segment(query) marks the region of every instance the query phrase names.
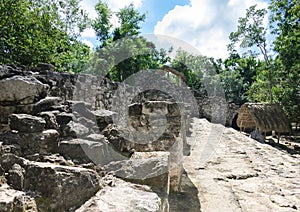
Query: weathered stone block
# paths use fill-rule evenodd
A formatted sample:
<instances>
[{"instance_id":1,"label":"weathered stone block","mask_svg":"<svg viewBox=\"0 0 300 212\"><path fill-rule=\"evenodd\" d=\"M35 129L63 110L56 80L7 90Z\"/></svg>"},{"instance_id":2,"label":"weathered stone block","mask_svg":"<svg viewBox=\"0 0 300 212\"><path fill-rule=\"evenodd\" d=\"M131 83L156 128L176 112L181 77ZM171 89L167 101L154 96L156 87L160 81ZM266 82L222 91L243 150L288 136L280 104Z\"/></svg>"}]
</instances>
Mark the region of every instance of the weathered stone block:
<instances>
[{"instance_id":1,"label":"weathered stone block","mask_svg":"<svg viewBox=\"0 0 300 212\"><path fill-rule=\"evenodd\" d=\"M31 114L33 109L33 104L29 104L27 105L23 105L5 106L1 106L0 104L0 123L4 123L7 124L9 120L9 116L14 113L24 113Z\"/></svg>"},{"instance_id":2,"label":"weathered stone block","mask_svg":"<svg viewBox=\"0 0 300 212\"><path fill-rule=\"evenodd\" d=\"M30 115L26 114L13 114L9 117L9 121L10 127L12 130L16 130L20 132L31 133L36 132L40 132L44 130L46 123L44 119L40 117Z\"/></svg>"},{"instance_id":3,"label":"weathered stone block","mask_svg":"<svg viewBox=\"0 0 300 212\"><path fill-rule=\"evenodd\" d=\"M46 122L45 128L48 129L54 129L58 130L59 128L56 118L56 115L60 112L58 111L45 111L47 112L43 112L39 113L39 117L40 115Z\"/></svg>"},{"instance_id":4,"label":"weathered stone block","mask_svg":"<svg viewBox=\"0 0 300 212\"><path fill-rule=\"evenodd\" d=\"M47 98L42 99L36 103L34 104L33 109L33 113L35 114L39 113L43 111L46 111L51 110L51 107L57 105L58 105L61 100L61 98L59 97L45 97Z\"/></svg>"},{"instance_id":5,"label":"weathered stone block","mask_svg":"<svg viewBox=\"0 0 300 212\"><path fill-rule=\"evenodd\" d=\"M167 108L168 102L162 101L148 101L143 104L142 113L145 114L149 114L166 115L168 113L168 109Z\"/></svg>"},{"instance_id":6,"label":"weathered stone block","mask_svg":"<svg viewBox=\"0 0 300 212\"><path fill-rule=\"evenodd\" d=\"M108 164L108 165L104 166L104 170L109 172L113 172L116 176L134 183L145 184L150 186L157 191L161 192L168 193L169 189L169 165L168 154L167 157L148 158L119 161L115 161Z\"/></svg>"},{"instance_id":7,"label":"weathered stone block","mask_svg":"<svg viewBox=\"0 0 300 212\"><path fill-rule=\"evenodd\" d=\"M7 172L12 169L13 165L16 164L20 165L21 167L25 167L28 163L28 161L26 159L22 158L10 153L6 154L4 154L0 156L0 164L4 170L6 172Z\"/></svg>"},{"instance_id":8,"label":"weathered stone block","mask_svg":"<svg viewBox=\"0 0 300 212\"><path fill-rule=\"evenodd\" d=\"M0 80L0 102L3 104L9 105L18 104L30 104L35 102L43 98L47 95L47 90L49 86L42 83L35 78L31 76L25 76L27 77L19 76L14 76Z\"/></svg>"},{"instance_id":9,"label":"weathered stone block","mask_svg":"<svg viewBox=\"0 0 300 212\"><path fill-rule=\"evenodd\" d=\"M116 179L113 186L107 186L100 191L77 210L75 212L82 212L91 211L89 212L98 211L108 211L112 212L129 211L157 212L161 212L161 201L159 197L156 193L152 192L148 186L143 186L131 183L118 179Z\"/></svg>"},{"instance_id":10,"label":"weathered stone block","mask_svg":"<svg viewBox=\"0 0 300 212\"><path fill-rule=\"evenodd\" d=\"M58 123L60 127L61 128L62 128L67 125L70 121L74 120L77 118L73 115L75 114L63 112L56 115L57 124Z\"/></svg>"},{"instance_id":11,"label":"weathered stone block","mask_svg":"<svg viewBox=\"0 0 300 212\"><path fill-rule=\"evenodd\" d=\"M113 123L113 117L117 115L116 113L108 110L95 110L97 111L93 111L94 116L95 116L96 121L100 131L104 130L108 125Z\"/></svg>"},{"instance_id":12,"label":"weathered stone block","mask_svg":"<svg viewBox=\"0 0 300 212\"><path fill-rule=\"evenodd\" d=\"M18 164L14 164L10 170L8 172L7 183L13 188L17 190L23 190L24 186L24 176L25 170Z\"/></svg>"},{"instance_id":13,"label":"weathered stone block","mask_svg":"<svg viewBox=\"0 0 300 212\"><path fill-rule=\"evenodd\" d=\"M97 164L104 165L109 163L112 161L124 160L126 157L115 151L113 149L110 144L106 142L92 141L80 139L74 139L66 141L61 141L59 145L59 153L67 158L69 158L78 163L87 163L94 162L92 163L99 165Z\"/></svg>"},{"instance_id":14,"label":"weathered stone block","mask_svg":"<svg viewBox=\"0 0 300 212\"><path fill-rule=\"evenodd\" d=\"M71 121L63 128L62 133L64 137L81 138L85 137L89 132L89 128L88 128L82 124L77 122Z\"/></svg>"},{"instance_id":15,"label":"weathered stone block","mask_svg":"<svg viewBox=\"0 0 300 212\"><path fill-rule=\"evenodd\" d=\"M15 190L8 187L7 184L3 184L5 185L0 186L0 211L3 212L13 211L14 212L20 212L27 211L34 212L38 212L38 210L34 199L31 197L25 194L24 192Z\"/></svg>"},{"instance_id":16,"label":"weathered stone block","mask_svg":"<svg viewBox=\"0 0 300 212\"><path fill-rule=\"evenodd\" d=\"M92 170L76 167L71 167L38 162L32 162L26 167L25 182L25 190L32 191L39 195L35 198L38 208L42 211L67 211L78 207L94 195L99 189L99 181L98 176L96 172Z\"/></svg>"},{"instance_id":17,"label":"weathered stone block","mask_svg":"<svg viewBox=\"0 0 300 212\"><path fill-rule=\"evenodd\" d=\"M21 147L20 148L23 155L28 155L38 153L40 154L53 153L57 151L58 144L59 138L59 134L56 130L52 129L51 129L38 133L19 133L9 132L5 133L1 139L2 139L4 144L7 145L16 144Z\"/></svg>"}]
</instances>

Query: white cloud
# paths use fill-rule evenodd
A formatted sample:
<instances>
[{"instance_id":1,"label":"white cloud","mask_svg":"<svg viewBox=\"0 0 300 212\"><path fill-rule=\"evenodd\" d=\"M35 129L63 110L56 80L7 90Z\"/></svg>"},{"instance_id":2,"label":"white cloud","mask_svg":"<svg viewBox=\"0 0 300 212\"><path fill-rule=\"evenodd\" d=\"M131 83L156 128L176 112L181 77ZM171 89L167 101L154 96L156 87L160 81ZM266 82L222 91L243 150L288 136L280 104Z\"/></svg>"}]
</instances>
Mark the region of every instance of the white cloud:
<instances>
[{"instance_id":1,"label":"white cloud","mask_svg":"<svg viewBox=\"0 0 300 212\"><path fill-rule=\"evenodd\" d=\"M81 37L96 37L96 33L95 33L94 29L90 28L85 29L81 34L80 33Z\"/></svg>"},{"instance_id":2,"label":"white cloud","mask_svg":"<svg viewBox=\"0 0 300 212\"><path fill-rule=\"evenodd\" d=\"M213 0L215 1L207 0L190 0L190 4L183 6L177 6L167 14L163 18L155 27L154 32L156 34L160 34L172 36L186 41L197 48L204 55L211 56L217 58L225 58L227 55L227 45L229 41L228 37L231 31L236 31L238 18L245 15L246 9L253 5L257 4L258 8L267 7L267 3L262 0Z\"/></svg>"},{"instance_id":3,"label":"white cloud","mask_svg":"<svg viewBox=\"0 0 300 212\"><path fill-rule=\"evenodd\" d=\"M128 6L132 3L133 4L135 8L140 8L142 5L142 0L108 0L107 2L110 9L112 9L112 11L118 11L120 9L126 7L124 6Z\"/></svg>"},{"instance_id":4,"label":"white cloud","mask_svg":"<svg viewBox=\"0 0 300 212\"><path fill-rule=\"evenodd\" d=\"M86 39L82 39L84 40L80 41L90 47L90 49L93 49L94 47L93 43L90 41Z\"/></svg>"},{"instance_id":5,"label":"white cloud","mask_svg":"<svg viewBox=\"0 0 300 212\"><path fill-rule=\"evenodd\" d=\"M81 8L85 10L88 13L89 17L93 19L93 18L97 17L97 14L95 10L95 6L98 1L99 0L82 0L80 3Z\"/></svg>"}]
</instances>

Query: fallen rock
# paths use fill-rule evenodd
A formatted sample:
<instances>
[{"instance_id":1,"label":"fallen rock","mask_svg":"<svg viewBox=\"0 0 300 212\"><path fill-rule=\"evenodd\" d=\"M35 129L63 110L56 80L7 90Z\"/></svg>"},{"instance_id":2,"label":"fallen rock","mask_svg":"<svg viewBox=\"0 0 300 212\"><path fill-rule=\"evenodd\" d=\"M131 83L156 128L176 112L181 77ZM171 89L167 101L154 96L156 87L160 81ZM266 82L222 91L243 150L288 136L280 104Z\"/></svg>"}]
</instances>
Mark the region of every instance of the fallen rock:
<instances>
[{"instance_id":1,"label":"fallen rock","mask_svg":"<svg viewBox=\"0 0 300 212\"><path fill-rule=\"evenodd\" d=\"M62 156L58 154L53 154L49 155L40 155L39 159L38 157L38 162L47 162L59 165L70 166L74 166L74 164L71 160L67 160Z\"/></svg>"},{"instance_id":2,"label":"fallen rock","mask_svg":"<svg viewBox=\"0 0 300 212\"><path fill-rule=\"evenodd\" d=\"M100 131L104 130L108 125L113 123L113 117L116 116L116 113L108 110L95 110L97 111L93 111L93 113L96 119L96 121Z\"/></svg>"},{"instance_id":3,"label":"fallen rock","mask_svg":"<svg viewBox=\"0 0 300 212\"><path fill-rule=\"evenodd\" d=\"M46 123L44 119L40 117L30 115L26 114L12 114L9 118L9 122L11 130L16 130L20 132L30 133L37 132L41 132L44 130Z\"/></svg>"},{"instance_id":4,"label":"fallen rock","mask_svg":"<svg viewBox=\"0 0 300 212\"><path fill-rule=\"evenodd\" d=\"M14 164L10 170L8 171L8 175L7 182L11 187L17 190L21 190L22 191L24 187L24 176L25 170L18 164Z\"/></svg>"},{"instance_id":5,"label":"fallen rock","mask_svg":"<svg viewBox=\"0 0 300 212\"><path fill-rule=\"evenodd\" d=\"M78 207L93 196L99 189L99 181L97 173L92 170L76 167L71 167L38 162L32 162L26 167L25 182L25 190L34 192L38 195L35 199L39 210L44 211L64 211L73 210Z\"/></svg>"},{"instance_id":6,"label":"fallen rock","mask_svg":"<svg viewBox=\"0 0 300 212\"><path fill-rule=\"evenodd\" d=\"M72 111L75 114L80 117L84 117L91 120L95 119L95 118L94 114L90 111L91 107L91 105L85 102L81 101L69 101L66 103L69 103Z\"/></svg>"},{"instance_id":7,"label":"fallen rock","mask_svg":"<svg viewBox=\"0 0 300 212\"><path fill-rule=\"evenodd\" d=\"M149 187L130 183L116 178L112 187L109 186L105 187L78 209L77 208L76 212L95 212L93 211L106 212L135 211L152 212L156 212L161 211L161 201L159 197L156 193L152 192Z\"/></svg>"},{"instance_id":8,"label":"fallen rock","mask_svg":"<svg viewBox=\"0 0 300 212\"><path fill-rule=\"evenodd\" d=\"M89 128L88 128L82 124L77 122L71 121L63 128L63 132L62 133L64 137L81 138L85 137L89 132Z\"/></svg>"},{"instance_id":9,"label":"fallen rock","mask_svg":"<svg viewBox=\"0 0 300 212\"><path fill-rule=\"evenodd\" d=\"M58 124L56 120L56 116L54 116L60 112L57 111L47 111L39 113L39 117L40 115L46 122L45 128L48 129L54 129L58 130L59 128Z\"/></svg>"},{"instance_id":10,"label":"fallen rock","mask_svg":"<svg viewBox=\"0 0 300 212\"><path fill-rule=\"evenodd\" d=\"M33 113L35 114L39 113L43 111L47 111L51 109L52 106L58 105L61 100L61 98L59 97L47 97L43 99L42 99L36 103L34 104L33 109Z\"/></svg>"},{"instance_id":11,"label":"fallen rock","mask_svg":"<svg viewBox=\"0 0 300 212\"><path fill-rule=\"evenodd\" d=\"M143 141L139 140L141 141L135 143L123 137L131 138L130 137L130 133L131 133L129 129L120 128L113 124L111 124L103 130L102 133L113 146L116 150L122 153L125 155L129 153L131 149L134 149L139 152L144 152L163 151L167 151L173 148L176 143L176 138L174 134L168 133L164 133L157 137L159 138L155 140L155 134L147 133L143 132L145 136L145 140Z\"/></svg>"},{"instance_id":12,"label":"fallen rock","mask_svg":"<svg viewBox=\"0 0 300 212\"><path fill-rule=\"evenodd\" d=\"M14 76L0 80L0 100L1 104L7 105L24 104L30 104L38 101L46 96L49 86L42 83L35 78L31 76L25 76L27 77L19 76Z\"/></svg>"},{"instance_id":13,"label":"fallen rock","mask_svg":"<svg viewBox=\"0 0 300 212\"><path fill-rule=\"evenodd\" d=\"M3 144L8 145L18 145L20 148L22 155L31 155L37 153L42 154L53 153L57 152L59 138L59 134L58 131L53 129L48 129L50 130L45 130L41 132L35 133L22 133L8 132L1 137L3 138L0 137L3 141Z\"/></svg>"},{"instance_id":14,"label":"fallen rock","mask_svg":"<svg viewBox=\"0 0 300 212\"><path fill-rule=\"evenodd\" d=\"M119 153L113 150L109 143L105 142L99 142L81 139L71 139L73 140L62 141L60 142L59 147L59 153L65 157L71 159L71 160L80 164L86 163L90 163L91 162L95 164L105 165L113 161L125 160L127 158Z\"/></svg>"},{"instance_id":15,"label":"fallen rock","mask_svg":"<svg viewBox=\"0 0 300 212\"><path fill-rule=\"evenodd\" d=\"M10 153L6 154L4 154L0 156L0 164L4 170L6 172L7 172L12 169L13 165L16 164L20 165L21 167L25 168L29 162L29 161L23 158L22 158Z\"/></svg>"},{"instance_id":16,"label":"fallen rock","mask_svg":"<svg viewBox=\"0 0 300 212\"><path fill-rule=\"evenodd\" d=\"M140 184L145 184L151 186L151 188L160 193L168 194L169 192L169 160L169 152L151 152L143 153L135 152L130 160L114 161L103 167L105 171L114 173L116 176L129 181Z\"/></svg>"},{"instance_id":17,"label":"fallen rock","mask_svg":"<svg viewBox=\"0 0 300 212\"><path fill-rule=\"evenodd\" d=\"M128 156L129 151L134 148L135 144L133 142L129 141L123 137L122 136L117 126L113 124L109 124L102 132L103 134L116 150L117 151L125 155L127 154Z\"/></svg>"},{"instance_id":18,"label":"fallen rock","mask_svg":"<svg viewBox=\"0 0 300 212\"><path fill-rule=\"evenodd\" d=\"M60 128L61 129L62 129L71 121L76 119L77 118L73 115L75 114L63 112L58 114L57 113L56 118L57 122Z\"/></svg>"},{"instance_id":19,"label":"fallen rock","mask_svg":"<svg viewBox=\"0 0 300 212\"><path fill-rule=\"evenodd\" d=\"M21 70L17 69L14 68L8 65L0 65L0 80L6 78L12 77L12 76L21 74L22 72Z\"/></svg>"},{"instance_id":20,"label":"fallen rock","mask_svg":"<svg viewBox=\"0 0 300 212\"><path fill-rule=\"evenodd\" d=\"M35 202L33 198L27 195L23 192L19 191L9 188L7 184L3 184L5 185L0 186L0 211L3 212L10 212L8 211L19 212L27 211L34 212L38 212L38 210Z\"/></svg>"}]
</instances>

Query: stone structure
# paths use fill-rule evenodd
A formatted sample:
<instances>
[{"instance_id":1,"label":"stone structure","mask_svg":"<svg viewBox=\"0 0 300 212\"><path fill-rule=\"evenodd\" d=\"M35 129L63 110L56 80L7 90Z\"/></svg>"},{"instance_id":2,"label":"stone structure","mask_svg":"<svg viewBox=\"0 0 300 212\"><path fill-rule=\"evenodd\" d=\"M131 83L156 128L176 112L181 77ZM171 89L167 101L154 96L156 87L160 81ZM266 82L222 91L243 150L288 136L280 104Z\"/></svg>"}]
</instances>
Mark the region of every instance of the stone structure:
<instances>
[{"instance_id":1,"label":"stone structure","mask_svg":"<svg viewBox=\"0 0 300 212\"><path fill-rule=\"evenodd\" d=\"M150 211L169 211L169 193L178 191L182 172L183 149L185 142L186 125L183 105L177 102L168 95L154 91L141 92L137 97L131 96L132 102L128 107L128 116L112 111L113 97L118 86L104 78L87 75L79 75L52 72L52 67L44 65L31 70L24 70L0 65L0 155L0 184L1 188L0 193L0 211L31 207L33 211L41 210L48 211L84 211L93 210L92 202L97 204L99 197L103 200L109 192L133 192L136 203L137 210ZM121 207L128 208L133 207L132 202L112 202L117 212ZM108 172L114 172L113 183L103 183L106 179ZM127 117L127 124L114 125L117 117L123 120ZM21 202L17 204L7 196L12 195ZM100 209L106 210L106 206L101 203ZM145 184L150 187L140 186L136 184ZM125 182L116 178L122 178Z\"/></svg>"}]
</instances>

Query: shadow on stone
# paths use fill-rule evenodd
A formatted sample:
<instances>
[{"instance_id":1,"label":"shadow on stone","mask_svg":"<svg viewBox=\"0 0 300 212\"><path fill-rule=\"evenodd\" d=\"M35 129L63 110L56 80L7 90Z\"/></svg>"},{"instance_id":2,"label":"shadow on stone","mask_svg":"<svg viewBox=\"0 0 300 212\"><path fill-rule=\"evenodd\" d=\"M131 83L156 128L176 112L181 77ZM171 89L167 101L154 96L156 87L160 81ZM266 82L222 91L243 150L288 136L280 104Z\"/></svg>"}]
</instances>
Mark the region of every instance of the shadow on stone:
<instances>
[{"instance_id":1,"label":"shadow on stone","mask_svg":"<svg viewBox=\"0 0 300 212\"><path fill-rule=\"evenodd\" d=\"M190 179L185 171L184 171L181 178L180 189L180 191L170 193L169 197L169 201L170 211L173 212L199 212L201 211L201 207L200 202L198 196L198 190L197 188Z\"/></svg>"}]
</instances>

